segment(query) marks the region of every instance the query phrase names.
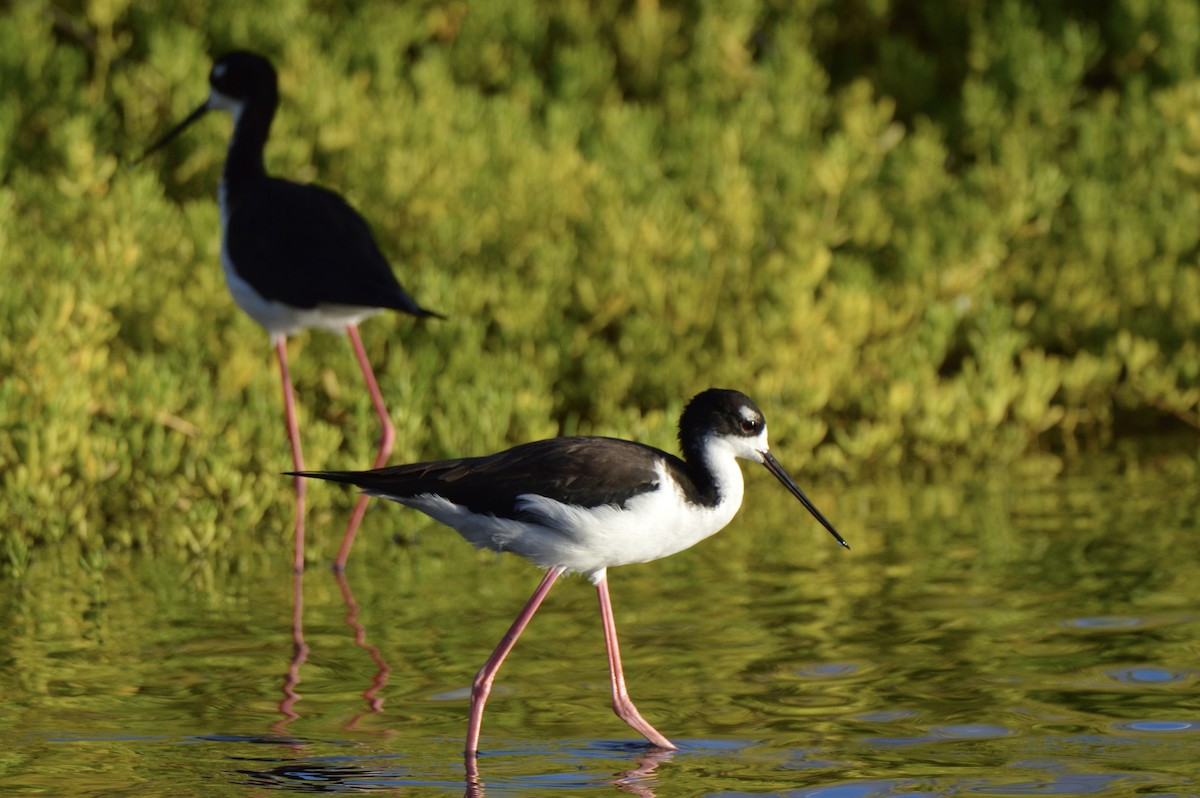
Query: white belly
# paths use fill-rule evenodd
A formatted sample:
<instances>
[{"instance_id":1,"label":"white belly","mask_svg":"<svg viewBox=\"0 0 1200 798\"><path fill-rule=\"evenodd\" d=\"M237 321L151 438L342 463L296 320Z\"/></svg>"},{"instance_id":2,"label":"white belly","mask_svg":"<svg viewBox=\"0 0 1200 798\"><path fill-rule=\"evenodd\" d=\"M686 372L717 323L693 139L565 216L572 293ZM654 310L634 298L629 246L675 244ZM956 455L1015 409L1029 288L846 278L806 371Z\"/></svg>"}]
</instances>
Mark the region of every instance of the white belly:
<instances>
[{"instance_id":1,"label":"white belly","mask_svg":"<svg viewBox=\"0 0 1200 798\"><path fill-rule=\"evenodd\" d=\"M228 288L237 305L268 332L273 342L283 336L294 335L306 329L314 328L341 331L351 324L357 324L366 318L379 312L379 308L352 305L320 304L313 308L297 308L275 300L266 299L239 275L229 255L225 238L230 214L225 183L223 178L218 187L218 203L220 208L222 236L221 261Z\"/></svg>"},{"instance_id":2,"label":"white belly","mask_svg":"<svg viewBox=\"0 0 1200 798\"><path fill-rule=\"evenodd\" d=\"M726 526L740 507L744 488L740 470L734 462L722 482L722 500L712 508L690 504L663 471L660 489L629 499L624 509L615 505L587 508L565 504L542 496L526 494L518 498L518 506L544 520L540 524L477 514L458 504L427 494L397 500L455 529L477 547L516 553L543 567L560 566L570 571L596 576L606 568L655 560L691 547Z\"/></svg>"},{"instance_id":3,"label":"white belly","mask_svg":"<svg viewBox=\"0 0 1200 798\"><path fill-rule=\"evenodd\" d=\"M377 313L381 309L353 305L321 304L313 308L296 308L275 300L265 299L237 273L223 246L221 256L222 264L228 288L237 305L253 319L267 330L273 340L281 336L293 335L310 328L318 328L336 331L344 330L348 325L357 324L366 318Z\"/></svg>"}]
</instances>

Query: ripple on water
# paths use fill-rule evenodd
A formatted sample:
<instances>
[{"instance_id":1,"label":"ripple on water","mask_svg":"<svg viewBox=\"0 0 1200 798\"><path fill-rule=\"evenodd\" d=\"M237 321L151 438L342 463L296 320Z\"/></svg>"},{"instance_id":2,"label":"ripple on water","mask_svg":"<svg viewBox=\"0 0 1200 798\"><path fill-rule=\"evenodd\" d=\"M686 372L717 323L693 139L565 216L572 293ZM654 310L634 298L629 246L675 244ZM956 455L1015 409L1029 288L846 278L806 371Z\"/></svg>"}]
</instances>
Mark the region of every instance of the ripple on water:
<instances>
[{"instance_id":1,"label":"ripple on water","mask_svg":"<svg viewBox=\"0 0 1200 798\"><path fill-rule=\"evenodd\" d=\"M280 764L268 763L257 769L245 768L237 770L238 778L233 779L245 785L297 792L324 792L362 793L392 791L405 783L407 775L401 768L369 767L352 761L342 762L313 760L315 761L294 761Z\"/></svg>"},{"instance_id":2,"label":"ripple on water","mask_svg":"<svg viewBox=\"0 0 1200 798\"><path fill-rule=\"evenodd\" d=\"M1086 616L1064 620L1059 623L1065 629L1083 633L1120 633L1195 622L1196 617L1193 613L1183 615L1161 615L1149 616L1127 615Z\"/></svg>"},{"instance_id":3,"label":"ripple on water","mask_svg":"<svg viewBox=\"0 0 1200 798\"><path fill-rule=\"evenodd\" d=\"M867 669L859 663L845 662L818 662L805 664L798 667L793 671L794 675L800 678L817 680L845 678L860 675Z\"/></svg>"},{"instance_id":4,"label":"ripple on water","mask_svg":"<svg viewBox=\"0 0 1200 798\"><path fill-rule=\"evenodd\" d=\"M1197 671L1185 669L1173 669L1150 665L1138 665L1105 670L1105 675L1116 682L1138 686L1153 685L1172 685L1197 680Z\"/></svg>"},{"instance_id":5,"label":"ripple on water","mask_svg":"<svg viewBox=\"0 0 1200 798\"><path fill-rule=\"evenodd\" d=\"M1091 696L1095 701L1107 696L1108 700L1139 693L1149 696L1162 692L1186 692L1186 688L1193 688L1200 684L1200 671L1187 668L1175 668L1157 664L1139 663L1090 667L1044 679L1043 688L1060 691L1055 703L1077 705L1081 698Z\"/></svg>"},{"instance_id":6,"label":"ripple on water","mask_svg":"<svg viewBox=\"0 0 1200 798\"><path fill-rule=\"evenodd\" d=\"M938 796L944 793L916 791L917 785L924 786L928 783L911 779L879 779L825 785L813 788L794 790L780 794L790 798L879 798L902 795L908 798L920 798ZM751 795L750 793L730 792L709 794L709 798L732 798Z\"/></svg>"},{"instance_id":7,"label":"ripple on water","mask_svg":"<svg viewBox=\"0 0 1200 798\"><path fill-rule=\"evenodd\" d=\"M1200 732L1200 720L1135 720L1133 721L1122 721L1113 724L1113 728L1125 732L1134 732L1154 734L1175 734L1189 732Z\"/></svg>"},{"instance_id":8,"label":"ripple on water","mask_svg":"<svg viewBox=\"0 0 1200 798\"><path fill-rule=\"evenodd\" d=\"M1131 616L1093 616L1066 620L1062 624L1070 628L1101 631L1110 630L1123 630L1142 627L1148 622L1143 618Z\"/></svg>"},{"instance_id":9,"label":"ripple on water","mask_svg":"<svg viewBox=\"0 0 1200 798\"><path fill-rule=\"evenodd\" d=\"M967 724L947 724L930 728L931 738L940 739L987 739L1005 737L1014 733L1011 729L995 724L975 723Z\"/></svg>"},{"instance_id":10,"label":"ripple on water","mask_svg":"<svg viewBox=\"0 0 1200 798\"><path fill-rule=\"evenodd\" d=\"M1122 782L1128 783L1131 778L1130 774L1118 773L1096 773L1092 774L1072 773L1065 773L1042 779L1006 784L991 783L969 787L968 792L992 795L1087 795L1108 791ZM1134 776L1135 781L1145 780Z\"/></svg>"},{"instance_id":11,"label":"ripple on water","mask_svg":"<svg viewBox=\"0 0 1200 798\"><path fill-rule=\"evenodd\" d=\"M980 723L963 723L961 724L944 724L930 727L925 734L906 736L876 736L868 738L872 743L888 746L908 746L971 740L984 740L997 739L1014 735L1014 731L998 724Z\"/></svg>"},{"instance_id":12,"label":"ripple on water","mask_svg":"<svg viewBox=\"0 0 1200 798\"><path fill-rule=\"evenodd\" d=\"M1002 777L957 779L952 777L928 779L877 779L845 782L789 791L778 794L787 798L883 798L887 796L904 796L910 798L917 796L940 796L967 794L988 795L1076 795L1111 794L1114 789L1132 789L1133 785L1147 783L1147 775L1122 772L1102 773L1079 773L1075 772L1043 773L1036 769L1023 780L1004 781ZM731 798L752 794L723 792L709 798Z\"/></svg>"},{"instance_id":13,"label":"ripple on water","mask_svg":"<svg viewBox=\"0 0 1200 798\"><path fill-rule=\"evenodd\" d=\"M877 722L882 723L903 720L907 720L916 717L918 713L913 710L905 709L886 709L865 712L854 716L855 720L867 722Z\"/></svg>"},{"instance_id":14,"label":"ripple on water","mask_svg":"<svg viewBox=\"0 0 1200 798\"><path fill-rule=\"evenodd\" d=\"M789 664L782 667L774 667L751 676L750 680L759 686L738 699L741 706L766 718L776 717L787 718L794 717L796 712L808 713L815 710L850 709L861 706L862 697L857 687L873 670L870 665L843 661L815 661Z\"/></svg>"}]
</instances>

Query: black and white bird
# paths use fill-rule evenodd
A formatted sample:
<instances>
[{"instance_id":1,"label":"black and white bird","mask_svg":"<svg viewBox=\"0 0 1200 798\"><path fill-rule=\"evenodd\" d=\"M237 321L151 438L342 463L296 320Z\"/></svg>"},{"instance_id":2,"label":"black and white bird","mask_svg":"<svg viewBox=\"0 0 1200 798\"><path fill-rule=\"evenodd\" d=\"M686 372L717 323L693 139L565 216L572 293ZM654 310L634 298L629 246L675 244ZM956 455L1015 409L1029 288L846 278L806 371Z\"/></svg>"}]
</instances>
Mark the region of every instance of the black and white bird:
<instances>
[{"instance_id":1,"label":"black and white bird","mask_svg":"<svg viewBox=\"0 0 1200 798\"><path fill-rule=\"evenodd\" d=\"M228 111L235 121L218 193L222 228L221 259L228 286L236 303L269 333L280 363L287 426L296 471L304 469L287 360L286 338L311 327L347 332L383 429L375 468L386 463L396 435L357 328L362 320L386 308L419 317L441 316L420 306L399 283L361 215L338 194L315 185L300 184L269 176L264 167L264 150L279 101L276 71L266 57L247 51L233 51L216 60L209 75L210 92L207 100L149 148L143 158L167 144L210 110ZM296 480L297 506L295 568L303 568L304 482ZM334 566L342 569L365 505L356 507Z\"/></svg>"},{"instance_id":2,"label":"black and white bird","mask_svg":"<svg viewBox=\"0 0 1200 798\"><path fill-rule=\"evenodd\" d=\"M414 508L453 528L476 547L521 555L548 572L473 682L466 750L471 757L478 749L483 710L498 669L557 578L568 571L585 574L597 588L609 660L615 714L654 745L668 750L676 747L640 715L626 691L607 582L609 567L652 561L686 549L726 527L741 506L744 484L737 457L762 463L844 547L850 547L769 452L765 416L748 396L733 390L709 389L690 400L679 421L679 441L683 459L644 444L606 437L561 437L524 444L489 456L410 464L359 472L303 472L297 475L358 485L366 495L386 498Z\"/></svg>"}]
</instances>

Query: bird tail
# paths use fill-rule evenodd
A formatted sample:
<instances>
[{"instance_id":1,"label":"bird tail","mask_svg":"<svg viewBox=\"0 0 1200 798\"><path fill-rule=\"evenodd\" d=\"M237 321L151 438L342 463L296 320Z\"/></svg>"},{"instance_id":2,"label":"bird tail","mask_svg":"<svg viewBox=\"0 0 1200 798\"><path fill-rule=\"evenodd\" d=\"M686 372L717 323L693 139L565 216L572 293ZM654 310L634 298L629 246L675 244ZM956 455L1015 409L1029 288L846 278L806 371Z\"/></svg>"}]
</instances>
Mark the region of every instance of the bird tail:
<instances>
[{"instance_id":1,"label":"bird tail","mask_svg":"<svg viewBox=\"0 0 1200 798\"><path fill-rule=\"evenodd\" d=\"M447 318L444 314L421 307L417 306L416 312L411 312L419 318L426 318L430 317L443 320Z\"/></svg>"},{"instance_id":2,"label":"bird tail","mask_svg":"<svg viewBox=\"0 0 1200 798\"><path fill-rule=\"evenodd\" d=\"M396 296L392 297L380 305L420 318L430 318L445 319L446 316L438 312L422 307L411 297L403 291L399 291Z\"/></svg>"},{"instance_id":3,"label":"bird tail","mask_svg":"<svg viewBox=\"0 0 1200 798\"><path fill-rule=\"evenodd\" d=\"M346 484L354 485L367 494L397 499L426 492L430 489L429 474L445 468L442 463L415 463L362 471L317 471L283 472L287 475L318 479Z\"/></svg>"},{"instance_id":4,"label":"bird tail","mask_svg":"<svg viewBox=\"0 0 1200 798\"><path fill-rule=\"evenodd\" d=\"M363 477L365 472L343 471L295 471L291 472L283 472L283 475L317 479L355 485L362 487L364 482Z\"/></svg>"}]
</instances>

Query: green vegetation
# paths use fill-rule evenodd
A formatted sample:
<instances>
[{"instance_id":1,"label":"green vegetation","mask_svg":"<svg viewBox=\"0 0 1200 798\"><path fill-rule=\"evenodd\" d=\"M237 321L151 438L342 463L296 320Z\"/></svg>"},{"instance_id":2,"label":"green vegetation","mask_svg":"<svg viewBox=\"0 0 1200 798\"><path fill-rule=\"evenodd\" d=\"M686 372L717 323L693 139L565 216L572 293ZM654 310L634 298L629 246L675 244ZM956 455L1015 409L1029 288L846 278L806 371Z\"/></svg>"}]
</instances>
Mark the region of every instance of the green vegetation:
<instances>
[{"instance_id":1,"label":"green vegetation","mask_svg":"<svg viewBox=\"0 0 1200 798\"><path fill-rule=\"evenodd\" d=\"M1191 0L966 0L863 0L327 2L200 0L188 4L15 1L0 16L0 479L6 512L0 557L19 569L33 546L75 536L88 547L148 545L205 554L249 529L283 539L292 507L277 369L265 335L229 299L221 277L215 192L230 122L215 115L136 169L123 166L206 95L211 56L238 46L261 50L278 64L283 101L267 154L273 172L342 190L366 215L408 289L450 320L425 324L390 315L362 327L399 429L395 461L484 452L521 440L572 432L616 433L670 448L680 403L710 384L743 388L764 406L780 456L797 471L855 473L890 467L1009 462L1033 452L1062 454L1125 430L1200 427L1200 7ZM317 332L291 343L310 466L365 467L378 431L345 340ZM315 510L350 500L338 491L310 491Z\"/></svg>"}]
</instances>

